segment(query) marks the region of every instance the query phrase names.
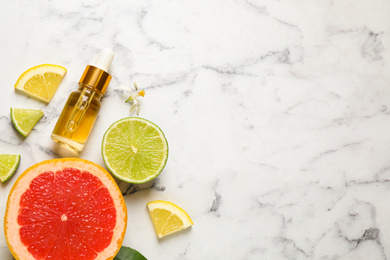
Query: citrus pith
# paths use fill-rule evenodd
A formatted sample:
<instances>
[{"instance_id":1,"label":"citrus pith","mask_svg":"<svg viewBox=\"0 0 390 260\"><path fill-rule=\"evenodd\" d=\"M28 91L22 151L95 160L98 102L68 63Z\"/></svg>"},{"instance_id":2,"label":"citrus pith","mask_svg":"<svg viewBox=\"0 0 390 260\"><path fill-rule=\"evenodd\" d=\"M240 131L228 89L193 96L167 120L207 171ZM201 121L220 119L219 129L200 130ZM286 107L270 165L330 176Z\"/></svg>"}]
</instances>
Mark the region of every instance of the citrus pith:
<instances>
[{"instance_id":1,"label":"citrus pith","mask_svg":"<svg viewBox=\"0 0 390 260\"><path fill-rule=\"evenodd\" d=\"M5 237L10 250L16 259L30 260L41 259L113 259L120 248L124 237L127 223L127 209L122 195L114 180L105 169L96 164L86 160L75 158L64 158L44 161L28 168L16 181L9 194L4 222Z\"/></svg>"}]
</instances>

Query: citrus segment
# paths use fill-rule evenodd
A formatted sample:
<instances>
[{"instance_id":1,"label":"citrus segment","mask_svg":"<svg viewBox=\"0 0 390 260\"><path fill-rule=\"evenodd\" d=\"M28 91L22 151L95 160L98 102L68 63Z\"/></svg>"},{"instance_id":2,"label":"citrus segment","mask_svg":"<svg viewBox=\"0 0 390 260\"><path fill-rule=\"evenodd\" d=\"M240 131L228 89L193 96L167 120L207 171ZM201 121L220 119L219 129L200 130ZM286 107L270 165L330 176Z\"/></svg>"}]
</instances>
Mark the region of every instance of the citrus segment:
<instances>
[{"instance_id":1,"label":"citrus segment","mask_svg":"<svg viewBox=\"0 0 390 260\"><path fill-rule=\"evenodd\" d=\"M15 89L17 89L33 97L43 101L49 103L56 91L67 71L64 67L58 65L48 64L43 64L31 68L26 71L20 76L15 85Z\"/></svg>"},{"instance_id":2,"label":"citrus segment","mask_svg":"<svg viewBox=\"0 0 390 260\"><path fill-rule=\"evenodd\" d=\"M157 200L147 203L147 205L151 218L155 228L156 233L160 239L161 238L167 235L180 231L189 227L193 225L192 221L188 214L182 209L176 205L167 201Z\"/></svg>"},{"instance_id":3,"label":"citrus segment","mask_svg":"<svg viewBox=\"0 0 390 260\"><path fill-rule=\"evenodd\" d=\"M112 259L119 250L125 233L127 218L127 210L122 194L112 177L101 167L89 161L73 158L48 160L35 165L26 170L17 180L12 188L8 199L4 223L6 240L11 251L15 258L24 260L39 259Z\"/></svg>"},{"instance_id":4,"label":"citrus segment","mask_svg":"<svg viewBox=\"0 0 390 260\"><path fill-rule=\"evenodd\" d=\"M120 120L111 125L106 132L103 138L102 145L102 156L107 167L113 175L122 180L131 183L144 183L157 177L161 172L165 166L168 156L168 145L164 134L158 126L147 120L136 117L128 117Z\"/></svg>"},{"instance_id":5,"label":"citrus segment","mask_svg":"<svg viewBox=\"0 0 390 260\"><path fill-rule=\"evenodd\" d=\"M15 128L19 133L25 137L27 137L30 133L33 128L37 123L43 116L44 115L42 110L26 109L15 108L11 108L11 119L13 124Z\"/></svg>"},{"instance_id":6,"label":"citrus segment","mask_svg":"<svg viewBox=\"0 0 390 260\"><path fill-rule=\"evenodd\" d=\"M0 180L4 183L10 178L11 178L16 171L19 165L21 157L20 155L4 154L0 154Z\"/></svg>"}]
</instances>

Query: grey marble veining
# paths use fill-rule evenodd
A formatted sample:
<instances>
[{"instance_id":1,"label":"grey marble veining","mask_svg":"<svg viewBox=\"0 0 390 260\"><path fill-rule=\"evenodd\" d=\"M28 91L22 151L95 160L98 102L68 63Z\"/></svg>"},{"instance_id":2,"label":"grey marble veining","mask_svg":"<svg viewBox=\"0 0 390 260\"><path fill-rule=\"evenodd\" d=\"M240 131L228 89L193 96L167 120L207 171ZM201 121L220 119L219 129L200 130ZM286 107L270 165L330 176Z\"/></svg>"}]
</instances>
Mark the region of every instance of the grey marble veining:
<instances>
[{"instance_id":1,"label":"grey marble veining","mask_svg":"<svg viewBox=\"0 0 390 260\"><path fill-rule=\"evenodd\" d=\"M124 244L138 250L150 259L390 259L389 220L390 208L387 198L390 194L390 87L390 27L390 2L381 0L363 1L234 0L190 1L167 0L153 1L55 1L5 1L0 4L2 41L1 83L3 92L0 96L0 153L19 153L23 157L18 173L7 183L0 185L0 218L3 218L7 196L15 180L27 167L42 160L59 157L49 137L68 95L75 87L86 65L95 58L99 49L109 47L114 50L115 56L111 71L113 78L103 101L103 109L81 157L104 165L100 152L100 144L105 130L115 121L128 116L130 107L125 101L129 94L118 85L131 86L134 81L147 92L142 101L141 116L159 125L166 135L169 145L169 158L165 169L155 181L141 186L119 183L128 207L129 222ZM14 92L13 85L24 70L41 63L54 63L66 67L68 72L52 101L47 105ZM193 228L158 241L146 209L146 203L156 199L172 201L185 209L195 222ZM9 107L40 108L45 114L28 138L22 139L13 128L9 116ZM8 259L9 254L4 237L0 237L0 259Z\"/></svg>"}]
</instances>

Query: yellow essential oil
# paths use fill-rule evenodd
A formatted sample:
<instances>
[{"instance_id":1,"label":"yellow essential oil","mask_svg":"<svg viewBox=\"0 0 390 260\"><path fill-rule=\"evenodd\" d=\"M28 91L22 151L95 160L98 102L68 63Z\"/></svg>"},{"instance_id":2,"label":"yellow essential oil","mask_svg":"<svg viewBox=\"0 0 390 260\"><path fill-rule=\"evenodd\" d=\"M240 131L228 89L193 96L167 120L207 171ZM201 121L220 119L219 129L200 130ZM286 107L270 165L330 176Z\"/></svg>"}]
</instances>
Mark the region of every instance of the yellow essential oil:
<instances>
[{"instance_id":1,"label":"yellow essential oil","mask_svg":"<svg viewBox=\"0 0 390 260\"><path fill-rule=\"evenodd\" d=\"M79 82L79 88L75 91L71 93L66 103L51 135L52 140L62 145L64 145L78 152L82 151L94 125L101 107L100 101L104 94L112 76L107 73L113 57L112 51L109 49L104 49L101 53L95 65L88 65L85 70Z\"/></svg>"}]
</instances>

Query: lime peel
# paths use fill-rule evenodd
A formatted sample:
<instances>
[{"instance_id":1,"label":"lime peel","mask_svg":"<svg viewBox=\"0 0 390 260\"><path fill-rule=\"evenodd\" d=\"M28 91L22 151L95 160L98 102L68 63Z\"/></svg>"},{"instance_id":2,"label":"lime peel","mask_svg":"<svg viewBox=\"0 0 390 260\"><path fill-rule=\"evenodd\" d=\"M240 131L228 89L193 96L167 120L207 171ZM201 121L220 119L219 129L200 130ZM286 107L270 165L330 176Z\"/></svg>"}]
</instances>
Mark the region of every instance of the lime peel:
<instances>
[{"instance_id":1,"label":"lime peel","mask_svg":"<svg viewBox=\"0 0 390 260\"><path fill-rule=\"evenodd\" d=\"M20 155L8 154L0 154L0 180L4 183L12 177L18 168L20 163L21 157Z\"/></svg>"},{"instance_id":2,"label":"lime peel","mask_svg":"<svg viewBox=\"0 0 390 260\"><path fill-rule=\"evenodd\" d=\"M158 126L151 122L145 119L137 117L128 117L120 120L112 124L108 129L104 135L102 143L102 156L105 164L110 172L119 179L129 183L140 184L151 180L157 177L162 171L166 164L168 156L168 144L164 134Z\"/></svg>"},{"instance_id":3,"label":"lime peel","mask_svg":"<svg viewBox=\"0 0 390 260\"><path fill-rule=\"evenodd\" d=\"M27 137L30 133L31 131L37 123L43 116L44 114L42 110L27 109L15 108L11 108L10 110L12 122L15 128L22 136Z\"/></svg>"}]
</instances>

